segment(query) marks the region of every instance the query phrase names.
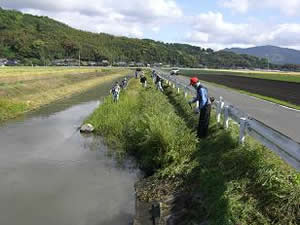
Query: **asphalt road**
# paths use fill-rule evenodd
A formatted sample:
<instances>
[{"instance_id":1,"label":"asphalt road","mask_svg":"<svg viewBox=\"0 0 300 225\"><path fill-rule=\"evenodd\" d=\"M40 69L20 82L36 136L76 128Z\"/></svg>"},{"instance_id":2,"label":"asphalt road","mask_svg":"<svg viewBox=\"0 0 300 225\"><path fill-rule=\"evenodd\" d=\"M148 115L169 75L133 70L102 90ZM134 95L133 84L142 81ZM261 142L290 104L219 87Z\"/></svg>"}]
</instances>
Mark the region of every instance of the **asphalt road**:
<instances>
[{"instance_id":1,"label":"asphalt road","mask_svg":"<svg viewBox=\"0 0 300 225\"><path fill-rule=\"evenodd\" d=\"M300 110L295 110L276 104L247 95L231 89L225 88L220 87L213 84L202 81L202 84L208 88L209 94L210 96L214 96L217 100L221 96L222 96L226 104L231 104L238 108L252 117L262 122L285 135L300 143ZM178 81L181 79L182 83L189 84L189 77L177 76Z\"/></svg>"}]
</instances>

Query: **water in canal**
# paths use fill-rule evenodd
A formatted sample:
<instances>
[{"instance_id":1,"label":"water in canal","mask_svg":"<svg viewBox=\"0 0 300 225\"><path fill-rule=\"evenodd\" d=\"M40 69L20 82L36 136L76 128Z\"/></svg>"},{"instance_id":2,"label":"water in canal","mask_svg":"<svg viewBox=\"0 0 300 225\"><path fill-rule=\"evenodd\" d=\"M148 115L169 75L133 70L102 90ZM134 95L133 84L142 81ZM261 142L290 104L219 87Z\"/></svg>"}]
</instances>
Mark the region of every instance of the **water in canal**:
<instances>
[{"instance_id":1,"label":"water in canal","mask_svg":"<svg viewBox=\"0 0 300 225\"><path fill-rule=\"evenodd\" d=\"M107 95L111 84L107 84L77 96L49 105L36 112L27 115L23 118L10 121L0 126L0 225L129 225L134 213L134 184L140 174L135 168L133 163L127 160L121 165L112 158L100 138L91 136L87 137L82 136L76 129L82 122L99 104L100 97Z\"/></svg>"}]
</instances>

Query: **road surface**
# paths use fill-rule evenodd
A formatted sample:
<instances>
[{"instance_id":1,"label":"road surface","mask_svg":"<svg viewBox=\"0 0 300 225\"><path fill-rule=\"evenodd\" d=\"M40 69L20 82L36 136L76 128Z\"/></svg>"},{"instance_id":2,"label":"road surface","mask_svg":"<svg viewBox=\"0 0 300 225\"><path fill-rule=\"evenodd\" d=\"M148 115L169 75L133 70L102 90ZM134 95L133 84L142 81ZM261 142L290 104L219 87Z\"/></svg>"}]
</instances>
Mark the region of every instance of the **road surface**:
<instances>
[{"instance_id":1,"label":"road surface","mask_svg":"<svg viewBox=\"0 0 300 225\"><path fill-rule=\"evenodd\" d=\"M252 117L262 122L285 135L300 143L300 110L295 110L276 104L247 95L231 89L225 88L209 83L202 81L202 83L208 88L210 96L214 96L217 100L221 96L222 96L226 104L231 104L238 108ZM189 84L189 78L182 76L177 76L177 80L187 85Z\"/></svg>"}]
</instances>

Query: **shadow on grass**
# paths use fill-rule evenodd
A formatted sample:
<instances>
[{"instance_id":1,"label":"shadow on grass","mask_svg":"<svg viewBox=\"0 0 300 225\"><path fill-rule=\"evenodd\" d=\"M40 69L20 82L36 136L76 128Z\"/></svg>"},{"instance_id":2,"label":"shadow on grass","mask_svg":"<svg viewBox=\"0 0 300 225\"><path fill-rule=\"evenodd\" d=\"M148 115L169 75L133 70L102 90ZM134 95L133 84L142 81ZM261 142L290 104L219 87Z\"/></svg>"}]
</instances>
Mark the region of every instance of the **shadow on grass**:
<instances>
[{"instance_id":1,"label":"shadow on grass","mask_svg":"<svg viewBox=\"0 0 300 225\"><path fill-rule=\"evenodd\" d=\"M176 114L182 118L185 122L187 126L191 129L195 129L197 124L197 120L196 116L191 116L192 110L190 109L189 108L188 104L182 104L184 97L180 94L175 94L172 90L172 88L168 86L164 86L165 94L168 98L169 101L174 107ZM177 100L180 99L181 101Z\"/></svg>"}]
</instances>

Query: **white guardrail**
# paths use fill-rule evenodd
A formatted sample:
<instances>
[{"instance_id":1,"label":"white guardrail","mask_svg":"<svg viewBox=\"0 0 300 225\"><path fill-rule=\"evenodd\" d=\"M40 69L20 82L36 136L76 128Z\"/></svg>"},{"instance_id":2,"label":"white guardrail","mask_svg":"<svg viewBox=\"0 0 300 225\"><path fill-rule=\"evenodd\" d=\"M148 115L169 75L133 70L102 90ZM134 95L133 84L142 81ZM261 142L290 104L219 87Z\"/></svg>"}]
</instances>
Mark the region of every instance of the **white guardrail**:
<instances>
[{"instance_id":1,"label":"white guardrail","mask_svg":"<svg viewBox=\"0 0 300 225\"><path fill-rule=\"evenodd\" d=\"M245 135L247 134L252 137L271 150L281 157L286 162L300 172L300 144L283 134L273 129L261 122L241 111L237 108L231 105L226 105L222 97L220 97L220 100L214 102L214 106L217 112L217 122L220 123L221 121L221 115L223 115L223 125L225 129L228 129L230 119L234 121L239 124L240 128L239 143L243 144L245 139ZM182 80L177 79L176 76L172 76L167 73L160 71L158 73L168 84L174 88L177 88L177 92L183 91L186 98L188 93L195 94L195 89L183 83Z\"/></svg>"}]
</instances>

